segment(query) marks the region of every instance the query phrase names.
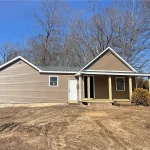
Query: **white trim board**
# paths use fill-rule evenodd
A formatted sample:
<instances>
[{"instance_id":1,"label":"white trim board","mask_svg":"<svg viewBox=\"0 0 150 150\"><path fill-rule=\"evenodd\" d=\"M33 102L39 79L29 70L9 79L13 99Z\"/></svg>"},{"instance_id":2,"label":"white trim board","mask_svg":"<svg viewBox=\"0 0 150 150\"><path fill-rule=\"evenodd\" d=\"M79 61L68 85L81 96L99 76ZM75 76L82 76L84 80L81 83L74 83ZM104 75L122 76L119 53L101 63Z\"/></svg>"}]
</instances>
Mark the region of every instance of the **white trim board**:
<instances>
[{"instance_id":1,"label":"white trim board","mask_svg":"<svg viewBox=\"0 0 150 150\"><path fill-rule=\"evenodd\" d=\"M112 70L83 70L86 72L119 72L117 73L121 72L128 73L126 72L130 73L133 73L133 71L124 71Z\"/></svg>"},{"instance_id":2,"label":"white trim board","mask_svg":"<svg viewBox=\"0 0 150 150\"><path fill-rule=\"evenodd\" d=\"M107 51L109 50L118 58L126 65L134 72L138 72L128 63L120 56L111 48L109 47L107 48L96 57L85 66L80 70L77 74L84 70L86 68L91 64L103 54Z\"/></svg>"},{"instance_id":3,"label":"white trim board","mask_svg":"<svg viewBox=\"0 0 150 150\"><path fill-rule=\"evenodd\" d=\"M68 71L44 71L40 70L39 73L55 73L62 74L60 73L68 74L66 73L73 74L77 73L78 72Z\"/></svg>"},{"instance_id":4,"label":"white trim board","mask_svg":"<svg viewBox=\"0 0 150 150\"><path fill-rule=\"evenodd\" d=\"M124 76L122 75L131 76L139 76L140 77L141 76L146 77L150 77L150 74L146 74L132 73L119 73L109 72L111 73L107 72L87 72L83 71L79 73L85 75L83 74L87 75L85 74L92 75L117 75ZM77 75L79 75L78 73Z\"/></svg>"}]
</instances>

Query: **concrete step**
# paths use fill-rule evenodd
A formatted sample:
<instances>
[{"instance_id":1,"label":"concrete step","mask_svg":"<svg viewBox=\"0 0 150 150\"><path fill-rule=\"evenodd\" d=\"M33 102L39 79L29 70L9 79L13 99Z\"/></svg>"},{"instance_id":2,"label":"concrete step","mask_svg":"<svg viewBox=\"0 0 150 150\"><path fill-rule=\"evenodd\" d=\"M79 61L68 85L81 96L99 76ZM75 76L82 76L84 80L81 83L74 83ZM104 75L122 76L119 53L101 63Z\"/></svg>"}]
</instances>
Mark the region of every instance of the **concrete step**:
<instances>
[{"instance_id":1,"label":"concrete step","mask_svg":"<svg viewBox=\"0 0 150 150\"><path fill-rule=\"evenodd\" d=\"M113 101L82 101L83 106L84 105L86 105L90 106L91 105L104 104L112 105Z\"/></svg>"},{"instance_id":2,"label":"concrete step","mask_svg":"<svg viewBox=\"0 0 150 150\"><path fill-rule=\"evenodd\" d=\"M117 106L134 106L134 103L131 103L131 101L114 101L114 105Z\"/></svg>"},{"instance_id":3,"label":"concrete step","mask_svg":"<svg viewBox=\"0 0 150 150\"><path fill-rule=\"evenodd\" d=\"M131 104L131 101L123 101L125 102L121 101L120 102L118 101L114 101L114 103L123 104Z\"/></svg>"},{"instance_id":4,"label":"concrete step","mask_svg":"<svg viewBox=\"0 0 150 150\"><path fill-rule=\"evenodd\" d=\"M77 101L68 101L68 103L66 104L71 105L79 105L81 104Z\"/></svg>"},{"instance_id":5,"label":"concrete step","mask_svg":"<svg viewBox=\"0 0 150 150\"><path fill-rule=\"evenodd\" d=\"M134 103L126 104L120 104L116 103L118 104L114 104L114 106L123 106L127 107L131 106L135 106L135 104Z\"/></svg>"},{"instance_id":6,"label":"concrete step","mask_svg":"<svg viewBox=\"0 0 150 150\"><path fill-rule=\"evenodd\" d=\"M114 99L113 101L115 102L113 104L116 106L133 106L134 104L133 105L129 99Z\"/></svg>"}]
</instances>

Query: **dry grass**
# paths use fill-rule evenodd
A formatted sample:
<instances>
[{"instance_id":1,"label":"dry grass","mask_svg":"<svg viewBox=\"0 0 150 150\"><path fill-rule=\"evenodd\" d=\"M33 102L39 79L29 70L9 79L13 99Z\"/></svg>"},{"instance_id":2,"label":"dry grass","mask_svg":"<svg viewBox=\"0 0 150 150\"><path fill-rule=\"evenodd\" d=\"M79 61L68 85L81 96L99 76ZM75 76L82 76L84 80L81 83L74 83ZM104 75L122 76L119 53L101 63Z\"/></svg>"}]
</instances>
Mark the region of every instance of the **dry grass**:
<instances>
[{"instance_id":1,"label":"dry grass","mask_svg":"<svg viewBox=\"0 0 150 150\"><path fill-rule=\"evenodd\" d=\"M116 149L114 150L121 149L141 149L150 150L150 107L117 107L106 105L96 105L91 107L75 106L55 106L36 108L21 108L23 107L15 108L0 108L0 150L59 150L63 149L68 150L85 150Z\"/></svg>"}]
</instances>

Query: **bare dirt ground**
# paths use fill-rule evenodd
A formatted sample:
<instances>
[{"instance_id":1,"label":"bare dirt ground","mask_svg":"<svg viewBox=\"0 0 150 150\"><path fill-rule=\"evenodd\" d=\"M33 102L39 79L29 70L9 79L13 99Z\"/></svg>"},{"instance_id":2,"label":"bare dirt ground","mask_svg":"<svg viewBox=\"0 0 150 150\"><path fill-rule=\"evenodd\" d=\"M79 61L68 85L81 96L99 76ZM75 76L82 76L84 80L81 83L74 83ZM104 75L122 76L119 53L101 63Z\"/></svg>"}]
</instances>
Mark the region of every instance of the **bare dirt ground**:
<instances>
[{"instance_id":1,"label":"bare dirt ground","mask_svg":"<svg viewBox=\"0 0 150 150\"><path fill-rule=\"evenodd\" d=\"M105 149L103 150L112 149L119 150L123 149L141 150L139 149L150 150L150 107L118 107L106 105L97 105L88 107L78 106L74 106L70 105L68 106L55 106L32 108L26 107L4 108L0 108L0 150L63 150L98 150Z\"/></svg>"}]
</instances>

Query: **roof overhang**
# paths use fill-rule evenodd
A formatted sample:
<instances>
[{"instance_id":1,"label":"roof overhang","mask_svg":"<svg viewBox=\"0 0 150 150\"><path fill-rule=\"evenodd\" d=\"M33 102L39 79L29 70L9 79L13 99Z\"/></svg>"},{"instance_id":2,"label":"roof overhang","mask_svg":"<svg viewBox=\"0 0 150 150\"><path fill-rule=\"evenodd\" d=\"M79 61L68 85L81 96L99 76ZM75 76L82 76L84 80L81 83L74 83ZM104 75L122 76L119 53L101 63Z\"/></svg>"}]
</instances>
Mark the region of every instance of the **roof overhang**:
<instances>
[{"instance_id":1,"label":"roof overhang","mask_svg":"<svg viewBox=\"0 0 150 150\"><path fill-rule=\"evenodd\" d=\"M78 72L68 71L44 71L40 70L39 73L46 73L44 74L49 73L53 73L56 74L54 73L61 74L76 74Z\"/></svg>"},{"instance_id":2,"label":"roof overhang","mask_svg":"<svg viewBox=\"0 0 150 150\"><path fill-rule=\"evenodd\" d=\"M95 72L82 71L82 72L76 74L75 76L86 75L109 75L116 76L114 75L123 76L133 76L146 77L150 77L150 74L148 73L142 73L144 74L140 73L135 73L121 72L97 72L99 71Z\"/></svg>"}]
</instances>

